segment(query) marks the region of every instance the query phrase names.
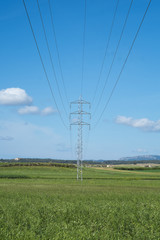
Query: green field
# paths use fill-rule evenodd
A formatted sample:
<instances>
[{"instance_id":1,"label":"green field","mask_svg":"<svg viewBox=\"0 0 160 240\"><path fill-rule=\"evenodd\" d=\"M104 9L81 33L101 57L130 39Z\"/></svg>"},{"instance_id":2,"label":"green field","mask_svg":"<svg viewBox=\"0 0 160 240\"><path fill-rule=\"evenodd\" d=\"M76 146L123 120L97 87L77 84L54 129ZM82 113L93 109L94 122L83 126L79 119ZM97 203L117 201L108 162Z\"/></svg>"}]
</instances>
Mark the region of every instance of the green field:
<instances>
[{"instance_id":1,"label":"green field","mask_svg":"<svg viewBox=\"0 0 160 240\"><path fill-rule=\"evenodd\" d=\"M44 166L24 166L4 167L0 166L0 240L31 240L48 239L61 240L65 239L70 240L113 240L128 240L132 239L139 240L156 240L160 239L160 170L134 170L130 171L126 170L109 169L83 168L84 178L83 182L76 180L76 168L71 168Z\"/></svg>"}]
</instances>

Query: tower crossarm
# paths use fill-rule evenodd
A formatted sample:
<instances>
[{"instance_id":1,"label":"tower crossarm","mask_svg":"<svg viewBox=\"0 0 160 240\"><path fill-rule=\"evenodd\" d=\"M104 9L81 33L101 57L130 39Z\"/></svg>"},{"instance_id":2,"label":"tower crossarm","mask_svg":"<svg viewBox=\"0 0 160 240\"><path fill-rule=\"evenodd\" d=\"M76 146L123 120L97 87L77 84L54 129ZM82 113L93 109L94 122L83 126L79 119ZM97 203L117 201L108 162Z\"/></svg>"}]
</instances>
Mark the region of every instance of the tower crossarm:
<instances>
[{"instance_id":1,"label":"tower crossarm","mask_svg":"<svg viewBox=\"0 0 160 240\"><path fill-rule=\"evenodd\" d=\"M80 100L73 101L69 104L89 104L90 106L90 102L88 102L84 100L80 99Z\"/></svg>"},{"instance_id":2,"label":"tower crossarm","mask_svg":"<svg viewBox=\"0 0 160 240\"><path fill-rule=\"evenodd\" d=\"M91 113L84 111L74 111L76 112L71 112L70 115L75 115L73 114L77 115L76 114L89 115L91 116Z\"/></svg>"},{"instance_id":3,"label":"tower crossarm","mask_svg":"<svg viewBox=\"0 0 160 240\"><path fill-rule=\"evenodd\" d=\"M86 122L82 121L77 121L73 123L70 124L73 125L85 125L90 126L90 124Z\"/></svg>"}]
</instances>

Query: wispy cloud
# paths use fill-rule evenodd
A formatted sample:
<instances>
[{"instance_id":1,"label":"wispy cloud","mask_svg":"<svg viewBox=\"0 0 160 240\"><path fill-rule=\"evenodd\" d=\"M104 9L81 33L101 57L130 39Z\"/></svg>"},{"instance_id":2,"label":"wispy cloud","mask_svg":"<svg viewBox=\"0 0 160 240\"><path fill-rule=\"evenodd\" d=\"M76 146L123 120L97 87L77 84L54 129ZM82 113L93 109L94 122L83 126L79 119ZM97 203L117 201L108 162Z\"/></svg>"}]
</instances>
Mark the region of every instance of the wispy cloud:
<instances>
[{"instance_id":1,"label":"wispy cloud","mask_svg":"<svg viewBox=\"0 0 160 240\"><path fill-rule=\"evenodd\" d=\"M56 112L56 110L55 110L51 107L47 107L42 110L41 110L36 106L26 106L24 107L19 109L18 112L18 113L22 115L33 114L41 115L45 116L50 115Z\"/></svg>"},{"instance_id":2,"label":"wispy cloud","mask_svg":"<svg viewBox=\"0 0 160 240\"><path fill-rule=\"evenodd\" d=\"M144 154L148 153L146 149L139 148L139 149L132 151L135 153Z\"/></svg>"},{"instance_id":3,"label":"wispy cloud","mask_svg":"<svg viewBox=\"0 0 160 240\"><path fill-rule=\"evenodd\" d=\"M153 121L146 118L136 119L131 118L133 117L118 116L116 119L116 123L121 124L127 125L135 128L138 128L145 131L155 132L159 132L160 130L160 120L156 121Z\"/></svg>"},{"instance_id":4,"label":"wispy cloud","mask_svg":"<svg viewBox=\"0 0 160 240\"><path fill-rule=\"evenodd\" d=\"M14 138L10 136L0 136L0 140L3 141L10 141L14 140Z\"/></svg>"},{"instance_id":5,"label":"wispy cloud","mask_svg":"<svg viewBox=\"0 0 160 240\"><path fill-rule=\"evenodd\" d=\"M70 147L66 146L64 143L61 143L57 144L57 149L55 149L59 152L66 152L70 151Z\"/></svg>"},{"instance_id":6,"label":"wispy cloud","mask_svg":"<svg viewBox=\"0 0 160 240\"><path fill-rule=\"evenodd\" d=\"M58 135L54 129L54 128L42 125L32 124L31 122L19 121L0 120L0 125L1 129L0 138L3 141L0 141L1 145L1 157L6 154L7 156L11 155L17 157L26 157L24 156L33 157L55 157L55 153L57 158L61 158L63 156L63 152L61 155L61 153L56 151L57 146L57 143L60 143L64 141L62 136ZM13 143L8 146L8 143L12 143L11 142Z\"/></svg>"},{"instance_id":7,"label":"wispy cloud","mask_svg":"<svg viewBox=\"0 0 160 240\"><path fill-rule=\"evenodd\" d=\"M24 107L19 109L18 112L18 113L22 115L25 114L39 114L39 112L40 112L38 107L36 106L26 106Z\"/></svg>"},{"instance_id":8,"label":"wispy cloud","mask_svg":"<svg viewBox=\"0 0 160 240\"><path fill-rule=\"evenodd\" d=\"M32 103L32 98L29 96L28 95L25 90L24 90L20 88L6 88L8 89L4 89L0 90L0 105L23 105Z\"/></svg>"},{"instance_id":9,"label":"wispy cloud","mask_svg":"<svg viewBox=\"0 0 160 240\"><path fill-rule=\"evenodd\" d=\"M79 119L77 118L73 118L72 120L71 118L71 123L75 123L79 121Z\"/></svg>"},{"instance_id":10,"label":"wispy cloud","mask_svg":"<svg viewBox=\"0 0 160 240\"><path fill-rule=\"evenodd\" d=\"M42 116L43 115L48 115L58 112L55 110L51 107L47 107L45 108L41 111Z\"/></svg>"}]
</instances>

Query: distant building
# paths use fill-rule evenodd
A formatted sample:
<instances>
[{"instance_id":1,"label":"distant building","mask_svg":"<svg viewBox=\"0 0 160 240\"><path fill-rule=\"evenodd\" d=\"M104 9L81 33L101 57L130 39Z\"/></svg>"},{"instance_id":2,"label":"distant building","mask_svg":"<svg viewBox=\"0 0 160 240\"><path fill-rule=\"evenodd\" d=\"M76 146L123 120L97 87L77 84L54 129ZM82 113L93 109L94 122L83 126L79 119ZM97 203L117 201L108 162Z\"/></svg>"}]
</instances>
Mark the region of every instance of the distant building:
<instances>
[{"instance_id":1,"label":"distant building","mask_svg":"<svg viewBox=\"0 0 160 240\"><path fill-rule=\"evenodd\" d=\"M149 164L144 166L147 167L151 168L152 166Z\"/></svg>"},{"instance_id":2,"label":"distant building","mask_svg":"<svg viewBox=\"0 0 160 240\"><path fill-rule=\"evenodd\" d=\"M20 160L20 158L16 158L13 160L18 161Z\"/></svg>"}]
</instances>

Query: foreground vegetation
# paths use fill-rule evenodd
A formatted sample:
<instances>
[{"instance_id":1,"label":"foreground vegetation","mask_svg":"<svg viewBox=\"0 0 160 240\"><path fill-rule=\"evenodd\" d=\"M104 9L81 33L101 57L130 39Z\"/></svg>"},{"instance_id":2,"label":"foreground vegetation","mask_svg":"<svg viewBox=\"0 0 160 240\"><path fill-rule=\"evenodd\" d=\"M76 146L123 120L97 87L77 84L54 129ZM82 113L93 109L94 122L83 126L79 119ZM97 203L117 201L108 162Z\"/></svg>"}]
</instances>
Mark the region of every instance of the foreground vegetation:
<instances>
[{"instance_id":1,"label":"foreground vegetation","mask_svg":"<svg viewBox=\"0 0 160 240\"><path fill-rule=\"evenodd\" d=\"M160 239L160 233L159 229L160 221L160 206L159 202L160 196L160 170L136 170L132 171L102 168L101 169L87 168L84 169L84 178L83 182L76 180L76 169L72 168L53 166L15 166L13 167L0 167L0 239L7 240L14 239L37 240L41 239L48 240L52 239L57 240L67 239L68 240L113 240L128 240L132 239L139 240L156 240Z\"/></svg>"}]
</instances>

